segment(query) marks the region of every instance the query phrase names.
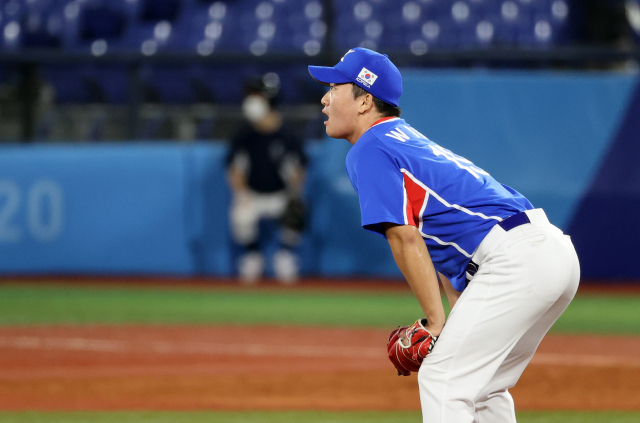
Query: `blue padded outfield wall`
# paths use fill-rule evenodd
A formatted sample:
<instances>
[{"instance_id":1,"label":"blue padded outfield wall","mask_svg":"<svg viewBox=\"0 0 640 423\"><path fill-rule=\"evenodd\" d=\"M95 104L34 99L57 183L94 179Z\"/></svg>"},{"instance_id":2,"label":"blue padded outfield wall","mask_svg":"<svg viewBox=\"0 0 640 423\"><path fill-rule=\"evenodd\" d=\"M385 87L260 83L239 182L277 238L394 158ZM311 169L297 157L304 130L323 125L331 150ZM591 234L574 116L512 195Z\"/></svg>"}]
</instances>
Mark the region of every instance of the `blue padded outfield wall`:
<instances>
[{"instance_id":1,"label":"blue padded outfield wall","mask_svg":"<svg viewBox=\"0 0 640 423\"><path fill-rule=\"evenodd\" d=\"M581 259L584 278L640 278L640 270L630 255L640 235L640 220L635 217L640 207L640 94L637 75L594 73L505 72L404 70L403 117L426 136L473 161L498 179L522 192L535 206L545 208L551 221L573 237ZM227 226L228 193L223 168L224 142L202 142L189 144L141 143L84 145L58 144L9 145L0 147L0 272L4 274L73 273L89 274L232 275L236 252L231 246ZM344 170L344 158L350 146L346 141L326 139L306 143L311 162L306 193L309 209L309 224L301 250L306 274L334 276L399 276L385 240L360 228L359 203Z\"/></svg>"}]
</instances>

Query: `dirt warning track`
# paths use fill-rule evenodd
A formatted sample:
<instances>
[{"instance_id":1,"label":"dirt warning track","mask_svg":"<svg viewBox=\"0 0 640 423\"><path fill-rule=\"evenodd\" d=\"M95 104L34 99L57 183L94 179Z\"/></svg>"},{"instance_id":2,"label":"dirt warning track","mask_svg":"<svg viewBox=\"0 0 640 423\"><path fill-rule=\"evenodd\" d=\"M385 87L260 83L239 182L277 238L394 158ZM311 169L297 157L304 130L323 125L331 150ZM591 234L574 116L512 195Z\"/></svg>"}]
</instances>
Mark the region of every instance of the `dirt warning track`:
<instances>
[{"instance_id":1,"label":"dirt warning track","mask_svg":"<svg viewBox=\"0 0 640 423\"><path fill-rule=\"evenodd\" d=\"M66 326L34 327L0 327L0 410L123 410L142 409L175 410L216 409L222 410L269 409L387 410L420 409L415 376L398 378L386 356L387 330L254 327L141 326ZM512 391L518 409L640 409L640 338L609 337L547 336L518 385Z\"/></svg>"}]
</instances>

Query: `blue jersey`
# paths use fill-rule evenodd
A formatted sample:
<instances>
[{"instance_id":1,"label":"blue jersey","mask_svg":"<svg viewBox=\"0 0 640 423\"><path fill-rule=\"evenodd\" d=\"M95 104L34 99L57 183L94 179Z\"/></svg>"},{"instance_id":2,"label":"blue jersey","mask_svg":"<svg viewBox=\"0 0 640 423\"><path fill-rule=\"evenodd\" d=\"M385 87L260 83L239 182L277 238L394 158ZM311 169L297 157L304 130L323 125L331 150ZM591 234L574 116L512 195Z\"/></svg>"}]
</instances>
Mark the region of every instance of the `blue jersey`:
<instances>
[{"instance_id":1,"label":"blue jersey","mask_svg":"<svg viewBox=\"0 0 640 423\"><path fill-rule=\"evenodd\" d=\"M495 224L516 213L533 208L530 202L518 192L505 185L500 184L486 172L469 161L434 143L401 119L393 118L376 124L366 131L349 151L346 160L346 169L353 187L359 196L363 228L384 235L380 223L387 222L417 227L425 241L435 268L449 279L456 290L463 291L466 286L465 270L477 247Z\"/></svg>"}]
</instances>

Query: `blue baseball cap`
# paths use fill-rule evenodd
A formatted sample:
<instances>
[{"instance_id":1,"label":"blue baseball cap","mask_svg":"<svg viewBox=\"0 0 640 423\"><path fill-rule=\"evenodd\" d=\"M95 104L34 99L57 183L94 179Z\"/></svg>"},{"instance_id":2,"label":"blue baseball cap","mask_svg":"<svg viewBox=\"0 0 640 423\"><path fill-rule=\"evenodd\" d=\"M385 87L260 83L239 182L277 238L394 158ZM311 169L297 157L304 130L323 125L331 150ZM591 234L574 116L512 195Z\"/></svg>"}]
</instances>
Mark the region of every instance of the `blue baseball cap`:
<instances>
[{"instance_id":1,"label":"blue baseball cap","mask_svg":"<svg viewBox=\"0 0 640 423\"><path fill-rule=\"evenodd\" d=\"M352 82L379 99L396 107L399 107L399 100L403 90L402 85L402 78L398 69L389 59L387 55L378 53L368 49L359 47L350 50L343 56L338 64L333 67L307 66L312 77L324 85L346 83Z\"/></svg>"}]
</instances>

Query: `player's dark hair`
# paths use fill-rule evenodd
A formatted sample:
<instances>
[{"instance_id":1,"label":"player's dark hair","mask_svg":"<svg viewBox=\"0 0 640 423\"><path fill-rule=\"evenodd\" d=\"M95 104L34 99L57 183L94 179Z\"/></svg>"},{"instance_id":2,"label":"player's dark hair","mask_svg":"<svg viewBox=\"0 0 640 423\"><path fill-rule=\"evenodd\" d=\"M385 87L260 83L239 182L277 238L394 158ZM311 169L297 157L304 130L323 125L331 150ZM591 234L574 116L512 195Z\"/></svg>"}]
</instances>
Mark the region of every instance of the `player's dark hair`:
<instances>
[{"instance_id":1,"label":"player's dark hair","mask_svg":"<svg viewBox=\"0 0 640 423\"><path fill-rule=\"evenodd\" d=\"M401 108L397 107L383 101L372 95L374 104L379 113L380 113L385 117L400 117L401 113ZM368 93L368 92L352 82L352 91L354 98L357 98Z\"/></svg>"}]
</instances>

